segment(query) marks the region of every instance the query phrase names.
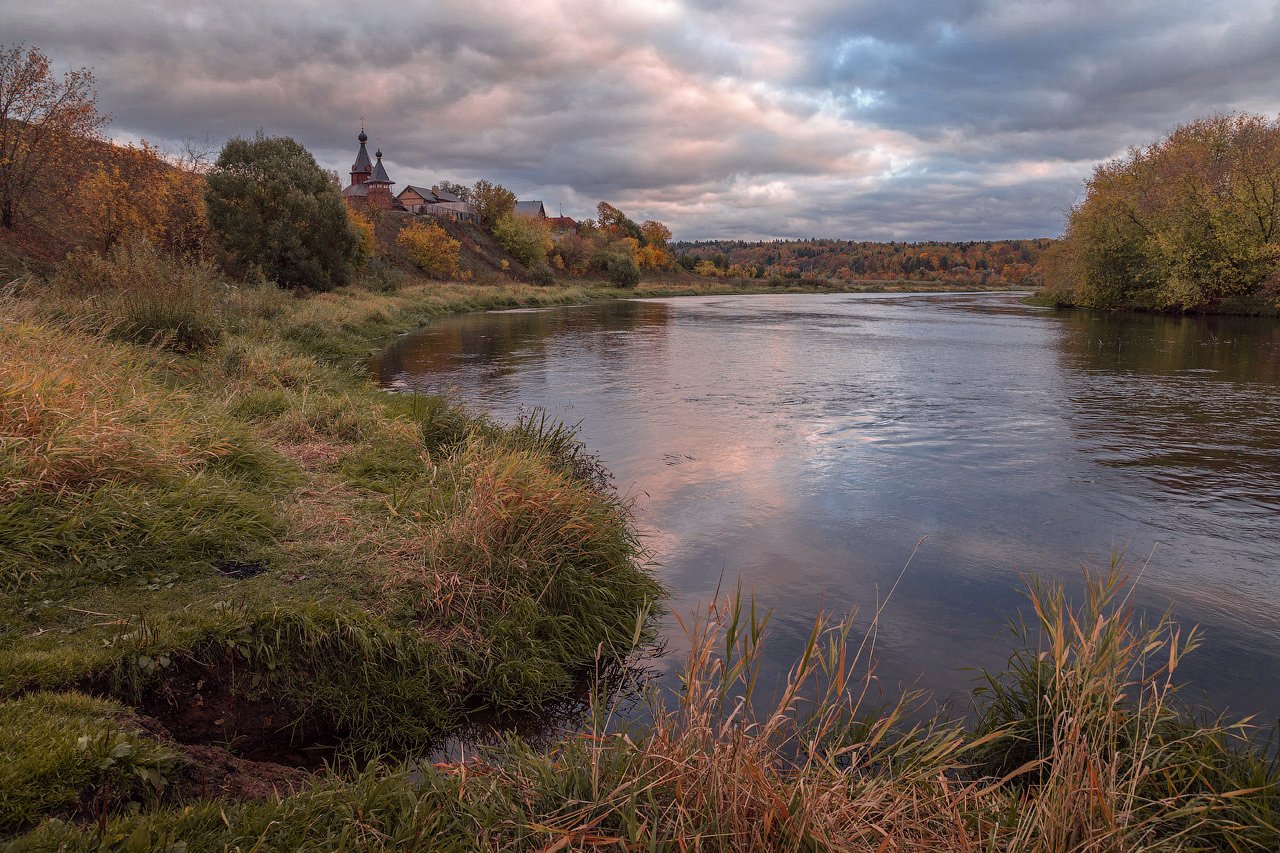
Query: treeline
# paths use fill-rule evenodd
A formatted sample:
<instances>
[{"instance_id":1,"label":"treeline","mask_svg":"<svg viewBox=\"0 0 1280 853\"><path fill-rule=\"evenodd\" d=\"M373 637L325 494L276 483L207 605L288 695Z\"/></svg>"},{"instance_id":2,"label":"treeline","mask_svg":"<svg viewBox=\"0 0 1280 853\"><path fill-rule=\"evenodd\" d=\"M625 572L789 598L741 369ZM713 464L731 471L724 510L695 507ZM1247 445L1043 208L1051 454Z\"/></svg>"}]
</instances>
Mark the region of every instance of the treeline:
<instances>
[{"instance_id":1,"label":"treeline","mask_svg":"<svg viewBox=\"0 0 1280 853\"><path fill-rule=\"evenodd\" d=\"M1276 302L1280 289L1280 121L1254 114L1216 115L1181 126L1163 140L1099 166L1086 184L1086 198L1071 211L1064 239L1045 259L1047 291L1060 302L1106 308L1120 307L1161 310L1211 310L1253 300Z\"/></svg>"},{"instance_id":2,"label":"treeline","mask_svg":"<svg viewBox=\"0 0 1280 853\"><path fill-rule=\"evenodd\" d=\"M34 259L53 269L58 280L67 269L76 269L77 288L88 286L84 270L102 271L91 256L113 257L125 268L129 258L157 257L198 268L214 290L228 283L273 284L292 289L325 290L356 283L379 291L395 290L414 269L428 277L456 281L473 277L462 261L462 244L433 218L400 213L396 229L379 231L384 212L350 210L341 195L340 178L320 168L312 154L294 139L263 134L230 139L219 151L211 144L184 144L179 152L167 152L151 144L116 146L103 135L108 118L99 111L92 73L87 68L56 76L46 55L34 47L0 47L0 272L21 275ZM518 215L514 192L483 179L468 187L448 183L445 187L476 207L486 239L506 254L495 273L499 280L521 279L544 285L566 276L602 278L617 286L634 287L645 273L676 269L668 227L657 221L636 222L610 203L600 202L595 221L552 220Z\"/></svg>"},{"instance_id":3,"label":"treeline","mask_svg":"<svg viewBox=\"0 0 1280 853\"><path fill-rule=\"evenodd\" d=\"M881 242L828 239L807 239L749 242L720 240L676 243L674 247L682 268L700 275L751 278L818 278L840 281L908 280L1023 286L1040 286L1038 261L1053 241L1048 239L951 242Z\"/></svg>"}]
</instances>

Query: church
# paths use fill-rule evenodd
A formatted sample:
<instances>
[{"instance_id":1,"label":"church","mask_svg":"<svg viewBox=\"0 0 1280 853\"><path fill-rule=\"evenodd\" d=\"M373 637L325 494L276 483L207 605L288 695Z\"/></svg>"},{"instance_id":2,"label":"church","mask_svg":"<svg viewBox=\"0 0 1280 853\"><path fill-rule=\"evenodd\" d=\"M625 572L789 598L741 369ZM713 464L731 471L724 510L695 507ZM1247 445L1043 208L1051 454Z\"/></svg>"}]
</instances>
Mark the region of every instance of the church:
<instances>
[{"instance_id":1,"label":"church","mask_svg":"<svg viewBox=\"0 0 1280 853\"><path fill-rule=\"evenodd\" d=\"M354 210L365 212L390 210L395 206L391 189L394 183L390 178L382 162L383 153L380 148L375 152L376 162L371 162L366 146L368 139L364 129L362 119L360 132L358 136L359 147L355 161L351 168L350 176L351 182L349 186L342 190L342 195L347 204Z\"/></svg>"}]
</instances>

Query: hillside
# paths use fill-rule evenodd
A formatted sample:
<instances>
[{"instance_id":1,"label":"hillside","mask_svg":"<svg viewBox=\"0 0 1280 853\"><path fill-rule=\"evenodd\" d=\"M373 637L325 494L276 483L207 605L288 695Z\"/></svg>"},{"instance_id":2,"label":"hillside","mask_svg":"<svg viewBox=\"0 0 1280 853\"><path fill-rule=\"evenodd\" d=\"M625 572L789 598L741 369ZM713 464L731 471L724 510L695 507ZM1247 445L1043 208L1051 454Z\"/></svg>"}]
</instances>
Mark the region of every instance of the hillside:
<instances>
[{"instance_id":1,"label":"hillside","mask_svg":"<svg viewBox=\"0 0 1280 853\"><path fill-rule=\"evenodd\" d=\"M850 281L903 280L953 282L958 284L1033 287L1041 282L1039 263L1043 252L1055 242L1050 239L984 241L873 242L816 238L812 239L747 242L730 240L714 240L676 243L673 248L686 267L692 269L700 262L710 262L724 274L746 277L823 278Z\"/></svg>"}]
</instances>

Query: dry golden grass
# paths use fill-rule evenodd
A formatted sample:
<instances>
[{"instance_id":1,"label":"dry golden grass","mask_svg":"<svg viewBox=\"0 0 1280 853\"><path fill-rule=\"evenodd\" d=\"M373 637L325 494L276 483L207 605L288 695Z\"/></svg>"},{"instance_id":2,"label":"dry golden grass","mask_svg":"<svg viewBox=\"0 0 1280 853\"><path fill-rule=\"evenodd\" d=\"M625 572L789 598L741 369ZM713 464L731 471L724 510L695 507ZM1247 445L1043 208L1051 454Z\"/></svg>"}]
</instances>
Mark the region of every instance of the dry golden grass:
<instances>
[{"instance_id":1,"label":"dry golden grass","mask_svg":"<svg viewBox=\"0 0 1280 853\"><path fill-rule=\"evenodd\" d=\"M138 354L109 344L95 336L39 325L0 307L5 313L0 322L0 469L3 473L0 493L12 497L33 490L52 491L79 490L108 481L142 479L160 473L189 472L232 451L233 445L221 439L183 393L162 388Z\"/></svg>"}]
</instances>

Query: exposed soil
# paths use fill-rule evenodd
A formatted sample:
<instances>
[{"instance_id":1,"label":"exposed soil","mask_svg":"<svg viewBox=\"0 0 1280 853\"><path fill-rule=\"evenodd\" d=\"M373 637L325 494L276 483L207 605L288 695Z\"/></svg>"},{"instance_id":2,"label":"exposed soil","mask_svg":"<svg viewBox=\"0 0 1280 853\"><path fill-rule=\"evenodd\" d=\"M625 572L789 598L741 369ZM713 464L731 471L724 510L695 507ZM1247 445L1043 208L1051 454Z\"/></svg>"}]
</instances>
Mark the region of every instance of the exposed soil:
<instances>
[{"instance_id":1,"label":"exposed soil","mask_svg":"<svg viewBox=\"0 0 1280 853\"><path fill-rule=\"evenodd\" d=\"M289 795L303 787L311 776L306 770L269 761L256 761L237 756L220 746L183 743L175 739L163 723L152 717L134 714L125 719L126 723L169 745L186 759L187 765L185 774L172 790L171 795L179 799L224 798L235 800L250 800Z\"/></svg>"},{"instance_id":2,"label":"exposed soil","mask_svg":"<svg viewBox=\"0 0 1280 853\"><path fill-rule=\"evenodd\" d=\"M237 673L229 657L219 665L201 666L194 663L169 667L160 682L145 694L138 706L139 713L160 723L174 741L194 747L213 747L230 757L247 760L250 764L262 762L287 768L319 769L334 755L341 733L333 724L275 696L258 694L239 688L252 673Z\"/></svg>"}]
</instances>

